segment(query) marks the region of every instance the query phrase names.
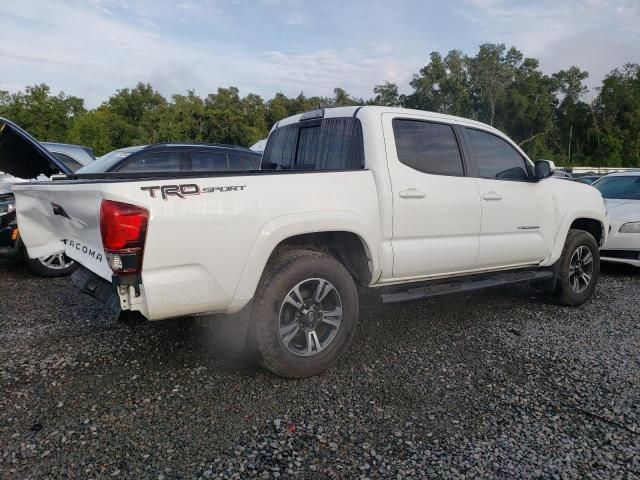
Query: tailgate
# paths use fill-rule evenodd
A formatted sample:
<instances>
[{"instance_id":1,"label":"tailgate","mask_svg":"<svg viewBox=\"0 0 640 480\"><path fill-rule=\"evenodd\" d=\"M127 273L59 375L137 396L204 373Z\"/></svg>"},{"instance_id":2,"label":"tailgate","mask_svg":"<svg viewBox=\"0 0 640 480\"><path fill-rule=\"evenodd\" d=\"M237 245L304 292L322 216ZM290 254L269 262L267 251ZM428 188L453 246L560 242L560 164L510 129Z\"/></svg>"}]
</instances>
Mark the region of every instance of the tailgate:
<instances>
[{"instance_id":1,"label":"tailgate","mask_svg":"<svg viewBox=\"0 0 640 480\"><path fill-rule=\"evenodd\" d=\"M99 188L99 184L75 184L71 182L51 183L44 184L17 184L13 188L16 199L17 217L21 238L26 247L31 258L46 256L64 251L71 258L103 278L111 281L112 272L107 262L103 248L100 230L100 208L103 195Z\"/></svg>"}]
</instances>

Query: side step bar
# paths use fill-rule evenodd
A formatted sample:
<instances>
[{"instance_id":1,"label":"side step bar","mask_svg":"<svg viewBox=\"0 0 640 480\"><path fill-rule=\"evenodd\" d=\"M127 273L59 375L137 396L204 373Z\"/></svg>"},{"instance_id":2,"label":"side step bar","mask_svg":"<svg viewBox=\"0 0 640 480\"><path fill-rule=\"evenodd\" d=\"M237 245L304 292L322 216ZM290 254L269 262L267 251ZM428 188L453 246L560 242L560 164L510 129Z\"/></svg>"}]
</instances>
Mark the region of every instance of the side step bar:
<instances>
[{"instance_id":1,"label":"side step bar","mask_svg":"<svg viewBox=\"0 0 640 480\"><path fill-rule=\"evenodd\" d=\"M463 279L446 283L441 283L418 287L394 293L381 294L382 303L388 304L428 298L455 293L470 292L487 288L499 287L506 285L538 281L550 280L554 277L554 273L549 270L529 270L518 272L500 273L489 276L485 275L474 278L467 277Z\"/></svg>"}]
</instances>

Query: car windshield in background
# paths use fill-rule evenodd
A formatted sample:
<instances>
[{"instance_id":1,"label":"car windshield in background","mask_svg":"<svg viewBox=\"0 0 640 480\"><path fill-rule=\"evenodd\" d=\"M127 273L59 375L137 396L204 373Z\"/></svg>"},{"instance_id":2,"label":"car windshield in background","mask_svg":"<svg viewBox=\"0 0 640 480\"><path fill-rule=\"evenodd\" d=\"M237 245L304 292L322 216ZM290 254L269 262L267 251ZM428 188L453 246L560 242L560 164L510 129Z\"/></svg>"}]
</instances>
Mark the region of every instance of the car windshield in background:
<instances>
[{"instance_id":1,"label":"car windshield in background","mask_svg":"<svg viewBox=\"0 0 640 480\"><path fill-rule=\"evenodd\" d=\"M640 175L636 176L612 176L604 178L592 185L599 190L604 198L611 199L640 200Z\"/></svg>"},{"instance_id":2,"label":"car windshield in background","mask_svg":"<svg viewBox=\"0 0 640 480\"><path fill-rule=\"evenodd\" d=\"M115 150L100 157L92 163L80 169L76 173L80 174L87 173L101 173L109 171L113 167L125 158L145 147L146 146L134 146L136 147L131 147Z\"/></svg>"},{"instance_id":3,"label":"car windshield in background","mask_svg":"<svg viewBox=\"0 0 640 480\"><path fill-rule=\"evenodd\" d=\"M299 122L281 127L273 131L269 137L262 160L263 168L273 168L297 170L336 170L359 169L364 168L364 155L362 129L359 120L349 117L338 117Z\"/></svg>"}]
</instances>

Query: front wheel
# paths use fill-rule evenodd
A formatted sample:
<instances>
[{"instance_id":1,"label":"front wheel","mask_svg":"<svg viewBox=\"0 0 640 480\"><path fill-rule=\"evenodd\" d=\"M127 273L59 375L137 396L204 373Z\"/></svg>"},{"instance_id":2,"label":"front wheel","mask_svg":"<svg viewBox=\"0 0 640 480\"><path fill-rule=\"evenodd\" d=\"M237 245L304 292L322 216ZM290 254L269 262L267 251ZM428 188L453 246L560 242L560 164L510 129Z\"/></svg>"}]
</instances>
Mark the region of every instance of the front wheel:
<instances>
[{"instance_id":1,"label":"front wheel","mask_svg":"<svg viewBox=\"0 0 640 480\"><path fill-rule=\"evenodd\" d=\"M260 363L271 372L283 377L300 378L319 374L334 364L350 343L356 328L358 313L358 294L353 278L343 265L333 257L323 253L307 250L297 250L283 255L272 264L262 278L256 297L253 313L253 336Z\"/></svg>"},{"instance_id":2,"label":"front wheel","mask_svg":"<svg viewBox=\"0 0 640 480\"><path fill-rule=\"evenodd\" d=\"M560 303L571 306L578 306L589 300L593 293L599 277L600 266L599 247L594 237L587 231L571 229L567 236L560 260L560 267L555 292L555 296Z\"/></svg>"}]
</instances>

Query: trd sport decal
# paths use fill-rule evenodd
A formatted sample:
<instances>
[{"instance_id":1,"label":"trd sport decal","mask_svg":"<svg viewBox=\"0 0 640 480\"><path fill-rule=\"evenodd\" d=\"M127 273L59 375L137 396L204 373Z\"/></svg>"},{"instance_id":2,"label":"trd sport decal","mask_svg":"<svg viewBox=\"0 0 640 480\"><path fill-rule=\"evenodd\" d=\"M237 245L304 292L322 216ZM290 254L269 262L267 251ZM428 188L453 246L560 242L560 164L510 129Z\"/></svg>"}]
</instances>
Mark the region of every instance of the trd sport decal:
<instances>
[{"instance_id":1,"label":"trd sport decal","mask_svg":"<svg viewBox=\"0 0 640 480\"><path fill-rule=\"evenodd\" d=\"M151 198L157 198L156 194L159 190L162 199L167 200L171 195L183 199L188 196L195 195L199 195L202 193L214 193L219 192L242 191L246 188L246 185L235 185L215 187L207 187L201 188L196 184L182 184L180 185L168 185L158 186L140 187L141 190L149 192Z\"/></svg>"}]
</instances>

